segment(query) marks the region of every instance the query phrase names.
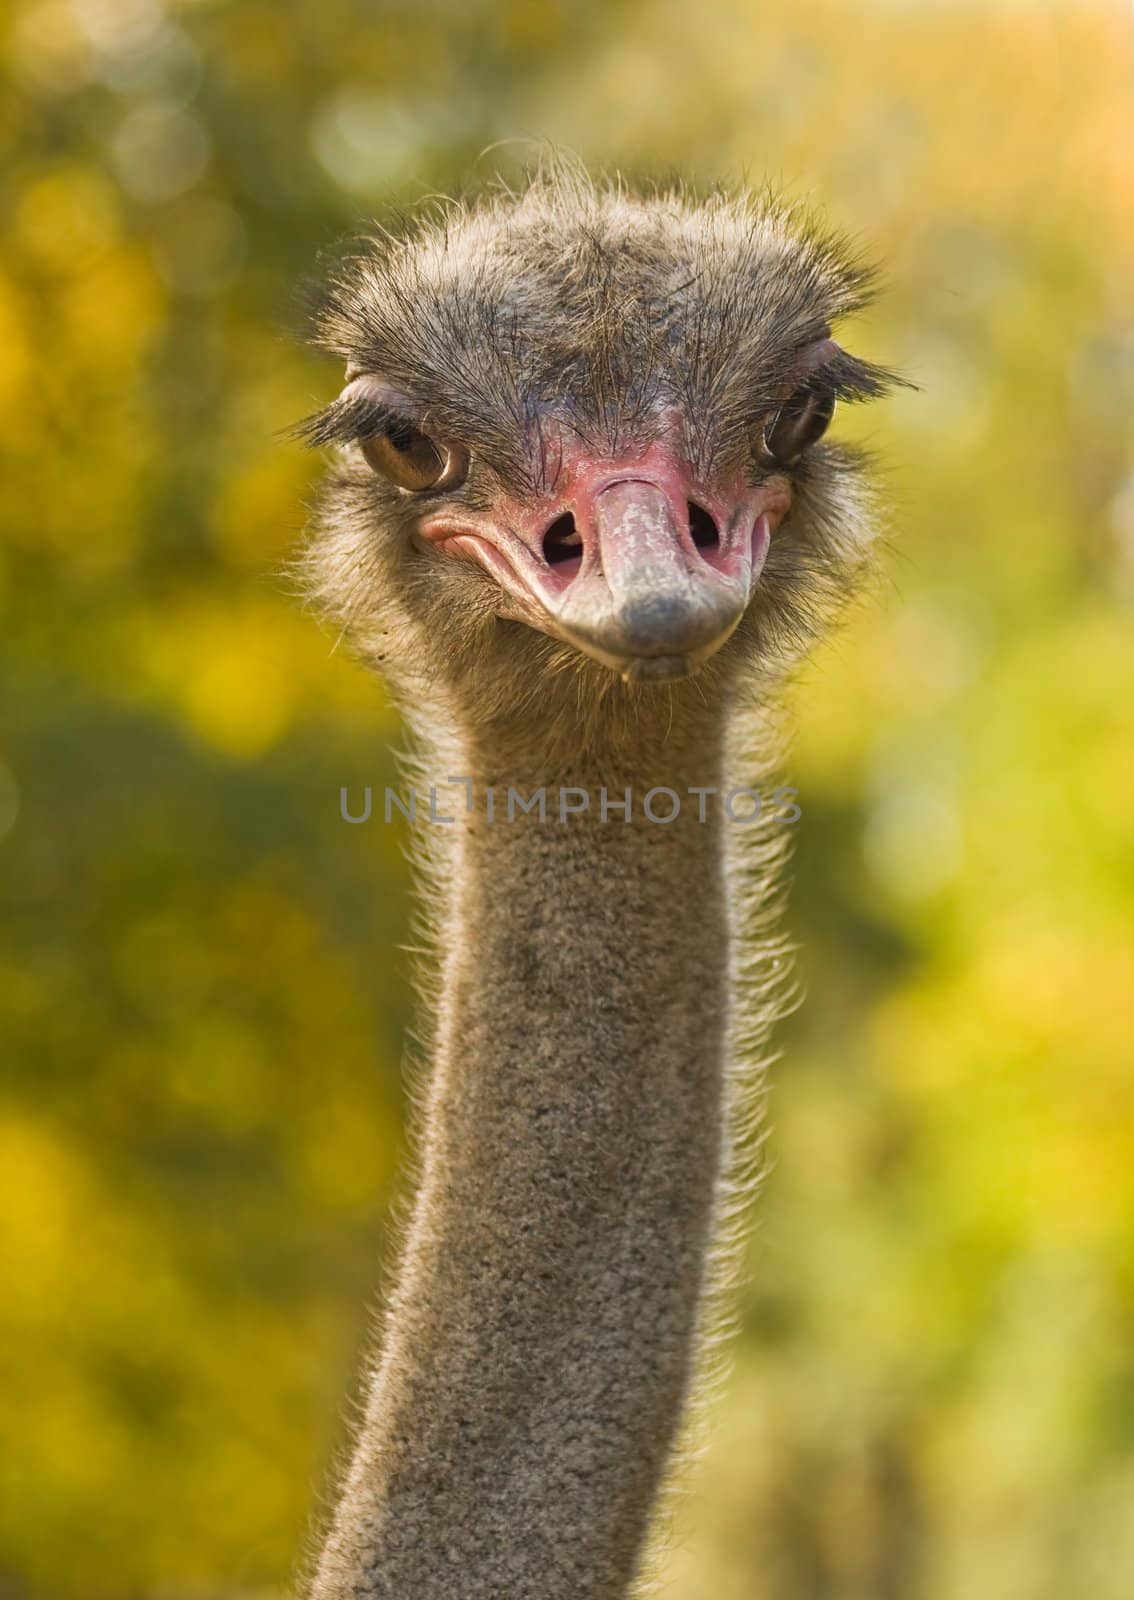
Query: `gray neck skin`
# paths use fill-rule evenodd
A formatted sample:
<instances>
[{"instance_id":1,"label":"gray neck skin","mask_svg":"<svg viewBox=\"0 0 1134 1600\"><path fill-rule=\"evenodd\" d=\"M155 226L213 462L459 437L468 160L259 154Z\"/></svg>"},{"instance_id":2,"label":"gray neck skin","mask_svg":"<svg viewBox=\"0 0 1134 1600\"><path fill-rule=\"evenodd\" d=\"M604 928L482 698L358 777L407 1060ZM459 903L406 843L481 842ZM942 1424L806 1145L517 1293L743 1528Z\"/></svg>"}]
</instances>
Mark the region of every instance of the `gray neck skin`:
<instances>
[{"instance_id":1,"label":"gray neck skin","mask_svg":"<svg viewBox=\"0 0 1134 1600\"><path fill-rule=\"evenodd\" d=\"M368 1596L428 1600L615 1600L633 1581L689 1385L720 1158L728 932L723 892L722 831L713 801L703 824L685 787L720 784L720 723L706 709L703 725L637 741L634 756L524 768L507 741L482 734L463 758L478 787L476 812L458 820L452 898L441 919L443 966L420 1184L382 1354L344 1494L313 1585L314 1600ZM634 791L635 819L484 822L483 785L569 785ZM641 797L655 783L683 794L682 817L665 826L642 820Z\"/></svg>"}]
</instances>

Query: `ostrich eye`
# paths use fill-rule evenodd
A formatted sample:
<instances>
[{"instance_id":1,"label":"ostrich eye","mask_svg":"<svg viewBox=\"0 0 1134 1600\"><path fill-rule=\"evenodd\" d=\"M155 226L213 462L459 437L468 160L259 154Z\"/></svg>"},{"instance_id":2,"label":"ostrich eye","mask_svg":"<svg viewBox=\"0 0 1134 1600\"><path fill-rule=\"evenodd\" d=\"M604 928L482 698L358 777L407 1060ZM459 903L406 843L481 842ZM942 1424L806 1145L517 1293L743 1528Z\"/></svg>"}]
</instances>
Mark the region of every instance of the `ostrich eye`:
<instances>
[{"instance_id":1,"label":"ostrich eye","mask_svg":"<svg viewBox=\"0 0 1134 1600\"><path fill-rule=\"evenodd\" d=\"M762 454L781 464L788 464L819 439L827 429L835 410L835 395L833 390L803 386L764 425L760 441Z\"/></svg>"},{"instance_id":2,"label":"ostrich eye","mask_svg":"<svg viewBox=\"0 0 1134 1600\"><path fill-rule=\"evenodd\" d=\"M383 431L360 438L359 446L371 468L403 490L419 492L434 488L456 488L464 481L468 466L468 454L458 447L441 445L420 429L407 422L392 422Z\"/></svg>"}]
</instances>

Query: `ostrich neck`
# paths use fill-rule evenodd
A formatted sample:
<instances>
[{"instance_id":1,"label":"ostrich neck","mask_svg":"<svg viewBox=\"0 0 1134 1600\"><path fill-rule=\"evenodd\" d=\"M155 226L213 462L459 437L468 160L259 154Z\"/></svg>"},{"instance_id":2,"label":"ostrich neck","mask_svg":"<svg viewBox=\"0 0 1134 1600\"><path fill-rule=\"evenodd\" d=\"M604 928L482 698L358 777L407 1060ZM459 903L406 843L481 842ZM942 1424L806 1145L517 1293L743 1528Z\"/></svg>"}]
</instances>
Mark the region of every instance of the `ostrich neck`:
<instances>
[{"instance_id":1,"label":"ostrich neck","mask_svg":"<svg viewBox=\"0 0 1134 1600\"><path fill-rule=\"evenodd\" d=\"M719 807L708 804L704 821L685 790L720 784L722 726L708 714L698 728L637 741L636 753L541 761L508 737L478 733L464 743L462 772L474 779L474 809L453 824L454 867L441 924L441 999L423 1143L422 1174L382 1352L345 1493L315 1583L316 1600L355 1596L424 1600L615 1600L632 1584L690 1380L721 1147L727 932ZM681 815L665 825L644 820L640 801L656 785L682 795ZM548 785L549 817L501 814L507 784L527 793ZM555 799L563 784L589 791L591 811L559 823ZM615 800L633 792L633 820L597 815L600 788ZM482 792L491 783L499 796L495 823L486 819Z\"/></svg>"}]
</instances>

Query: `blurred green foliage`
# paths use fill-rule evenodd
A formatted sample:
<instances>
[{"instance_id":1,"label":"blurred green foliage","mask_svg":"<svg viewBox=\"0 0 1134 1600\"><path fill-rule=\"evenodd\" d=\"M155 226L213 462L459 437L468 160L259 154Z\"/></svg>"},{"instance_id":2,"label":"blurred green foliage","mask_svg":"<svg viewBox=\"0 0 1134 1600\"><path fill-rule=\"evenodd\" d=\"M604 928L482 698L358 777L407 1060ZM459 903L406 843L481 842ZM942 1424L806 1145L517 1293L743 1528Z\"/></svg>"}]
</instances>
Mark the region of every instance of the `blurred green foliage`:
<instances>
[{"instance_id":1,"label":"blurred green foliage","mask_svg":"<svg viewBox=\"0 0 1134 1600\"><path fill-rule=\"evenodd\" d=\"M7 671L0 780L4 1088L0 1112L1 1596L24 1600L283 1594L342 1423L403 1145L399 1054L407 1013L405 874L395 830L340 823L338 786L389 782L398 729L380 691L302 614L281 574L317 464L277 434L332 391L338 375L295 342L294 288L322 250L368 214L521 162L516 135L563 141L598 165L779 181L816 199L885 261L890 291L849 340L912 374L922 387L839 425L879 446L896 510L886 583L806 676L791 774L803 797L792 918L812 999L787 1031L771 1104L773 1170L759 1202L737 1365L702 1472L678 1514L672 1593L718 1600L1119 1600L1134 1569L1134 513L1130 426L1134 389L1134 127L1128 7L653 0L387 4L350 0L21 0L5 7L0 138L6 182L0 278L0 590Z\"/></svg>"}]
</instances>

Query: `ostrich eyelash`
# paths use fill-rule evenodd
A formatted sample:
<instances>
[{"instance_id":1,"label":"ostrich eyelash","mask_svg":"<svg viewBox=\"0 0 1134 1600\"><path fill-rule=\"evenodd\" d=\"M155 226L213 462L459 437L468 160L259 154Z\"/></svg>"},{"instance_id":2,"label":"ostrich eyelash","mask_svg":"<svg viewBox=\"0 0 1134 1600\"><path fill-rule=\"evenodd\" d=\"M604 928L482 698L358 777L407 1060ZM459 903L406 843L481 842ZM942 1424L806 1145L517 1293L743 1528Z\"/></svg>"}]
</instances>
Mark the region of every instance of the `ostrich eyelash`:
<instances>
[{"instance_id":1,"label":"ostrich eyelash","mask_svg":"<svg viewBox=\"0 0 1134 1600\"><path fill-rule=\"evenodd\" d=\"M814 373L811 381L817 387L821 385L833 390L836 398L848 402L863 401L881 397L893 387L915 388L909 380L886 368L853 356L840 349L837 354Z\"/></svg>"},{"instance_id":2,"label":"ostrich eyelash","mask_svg":"<svg viewBox=\"0 0 1134 1600\"><path fill-rule=\"evenodd\" d=\"M851 403L879 398L894 387L915 388L909 380L886 368L857 357L840 348L831 357L804 377L798 387L832 394L836 400Z\"/></svg>"},{"instance_id":3,"label":"ostrich eyelash","mask_svg":"<svg viewBox=\"0 0 1134 1600\"><path fill-rule=\"evenodd\" d=\"M340 398L296 424L292 432L310 447L317 448L337 443L347 444L394 427L417 426L415 420L404 412L393 409L370 396L356 395L344 400Z\"/></svg>"}]
</instances>

